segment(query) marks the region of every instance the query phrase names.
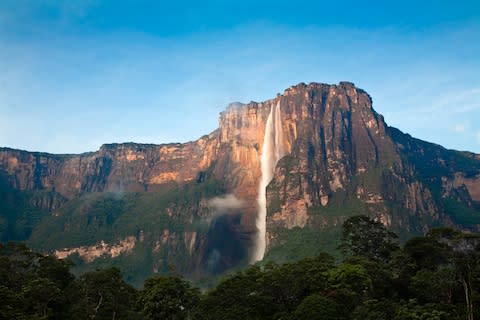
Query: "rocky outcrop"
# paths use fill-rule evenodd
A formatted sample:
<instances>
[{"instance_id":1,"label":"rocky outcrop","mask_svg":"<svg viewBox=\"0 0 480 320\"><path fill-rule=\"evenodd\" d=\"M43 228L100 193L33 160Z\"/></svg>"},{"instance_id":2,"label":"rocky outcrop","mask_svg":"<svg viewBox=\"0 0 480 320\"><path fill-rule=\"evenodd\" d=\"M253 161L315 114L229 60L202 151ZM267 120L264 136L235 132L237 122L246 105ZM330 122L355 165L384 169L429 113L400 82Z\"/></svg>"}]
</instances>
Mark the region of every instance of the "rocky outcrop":
<instances>
[{"instance_id":1,"label":"rocky outcrop","mask_svg":"<svg viewBox=\"0 0 480 320\"><path fill-rule=\"evenodd\" d=\"M24 151L0 148L0 168L4 171L11 186L20 190L53 190L70 200L80 194L88 192L120 191L135 192L148 191L156 186L173 182L182 183L194 180L200 171L204 170L210 166L216 155L217 141L217 135L215 131L210 136L205 136L194 142L183 144L153 145L137 144L132 143L103 145L99 151L77 155L54 155L42 153L32 153Z\"/></svg>"},{"instance_id":2,"label":"rocky outcrop","mask_svg":"<svg viewBox=\"0 0 480 320\"><path fill-rule=\"evenodd\" d=\"M79 257L86 262L91 262L99 258L104 257L115 258L122 254L126 254L131 253L135 246L137 240L134 236L130 236L120 241L116 244L108 244L102 240L97 244L90 246L84 246L76 248L67 248L55 250L54 255L61 259L67 258L73 254L78 254Z\"/></svg>"}]
</instances>

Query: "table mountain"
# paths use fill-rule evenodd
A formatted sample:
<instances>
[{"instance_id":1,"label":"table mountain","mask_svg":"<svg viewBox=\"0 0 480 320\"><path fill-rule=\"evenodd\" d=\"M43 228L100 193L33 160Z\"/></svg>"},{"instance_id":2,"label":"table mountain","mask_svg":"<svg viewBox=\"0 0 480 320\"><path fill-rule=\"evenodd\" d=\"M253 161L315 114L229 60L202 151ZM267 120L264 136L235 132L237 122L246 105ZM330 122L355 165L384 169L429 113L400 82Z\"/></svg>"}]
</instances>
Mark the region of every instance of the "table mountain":
<instances>
[{"instance_id":1,"label":"table mountain","mask_svg":"<svg viewBox=\"0 0 480 320\"><path fill-rule=\"evenodd\" d=\"M194 276L223 272L227 269L263 259L288 260L335 248L339 227L345 218L359 213L375 217L403 238L422 233L435 226L448 225L475 231L480 229L480 155L451 150L415 138L385 124L383 117L372 108L372 99L367 93L347 81L335 85L315 83L293 85L273 99L263 102L233 103L221 114L217 130L193 142L156 145L129 143L103 145L98 151L75 155L58 155L0 148L0 240L25 240L33 248L65 257L70 256L82 270L106 264L121 266L130 281L139 284L147 276L173 269Z\"/></svg>"}]
</instances>

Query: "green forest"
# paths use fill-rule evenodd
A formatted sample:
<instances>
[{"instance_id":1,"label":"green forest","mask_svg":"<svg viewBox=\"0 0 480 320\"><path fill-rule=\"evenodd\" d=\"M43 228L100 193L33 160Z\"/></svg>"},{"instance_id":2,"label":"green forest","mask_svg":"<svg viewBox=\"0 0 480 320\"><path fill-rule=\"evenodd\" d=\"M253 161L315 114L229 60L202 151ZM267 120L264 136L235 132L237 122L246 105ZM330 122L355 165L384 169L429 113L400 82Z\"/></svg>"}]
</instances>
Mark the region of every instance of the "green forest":
<instances>
[{"instance_id":1,"label":"green forest","mask_svg":"<svg viewBox=\"0 0 480 320\"><path fill-rule=\"evenodd\" d=\"M175 273L148 278L141 289L132 286L123 279L121 270L114 268L101 269L74 276L71 271L73 263L33 252L23 244L11 242L0 246L0 319L206 319L224 320L267 319L376 320L381 319L404 320L469 320L480 319L480 244L478 235L448 228L431 229L425 236L412 238L400 246L396 235L388 230L379 222L364 216L354 216L343 223L340 249L343 259L337 260L326 253L294 262L279 264L271 262L260 263L226 275L212 288L196 288L192 283Z\"/></svg>"}]
</instances>

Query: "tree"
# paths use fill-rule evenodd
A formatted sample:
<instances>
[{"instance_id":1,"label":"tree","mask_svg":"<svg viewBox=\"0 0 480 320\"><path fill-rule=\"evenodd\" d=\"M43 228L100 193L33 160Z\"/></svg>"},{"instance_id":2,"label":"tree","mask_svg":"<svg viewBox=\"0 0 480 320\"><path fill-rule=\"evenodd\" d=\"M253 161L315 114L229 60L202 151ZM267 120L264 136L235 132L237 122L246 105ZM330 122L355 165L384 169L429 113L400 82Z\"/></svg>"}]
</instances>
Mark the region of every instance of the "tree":
<instances>
[{"instance_id":1,"label":"tree","mask_svg":"<svg viewBox=\"0 0 480 320\"><path fill-rule=\"evenodd\" d=\"M346 256L362 256L375 261L383 262L387 262L390 260L392 252L399 249L396 234L387 230L381 222L373 220L366 216L361 215L349 218L342 224L342 236L340 248Z\"/></svg>"},{"instance_id":2,"label":"tree","mask_svg":"<svg viewBox=\"0 0 480 320\"><path fill-rule=\"evenodd\" d=\"M3 300L2 313L4 311L8 314L17 314L9 318L18 319L26 318L31 319L64 319L70 317L70 309L69 294L66 289L73 283L74 277L69 271L70 263L50 256L46 256L33 252L23 244L19 243L10 242L5 245L0 245L0 282L2 287ZM14 297L13 304L11 298Z\"/></svg>"},{"instance_id":3,"label":"tree","mask_svg":"<svg viewBox=\"0 0 480 320\"><path fill-rule=\"evenodd\" d=\"M243 271L237 272L226 277L213 289L208 292L202 301L200 312L203 319L222 320L265 319L269 319L270 316L279 312L279 309L284 309L289 307L277 302L278 297L284 295L280 289L276 295L270 294L272 286L278 288L277 278L275 274L279 266L275 264L268 264L264 270L259 265L255 265ZM292 289L293 296L296 289ZM287 279L286 283L291 284Z\"/></svg>"},{"instance_id":4,"label":"tree","mask_svg":"<svg viewBox=\"0 0 480 320\"><path fill-rule=\"evenodd\" d=\"M404 252L411 259L414 264L411 271L414 273L420 270L424 269L432 271L436 270L438 268L449 264L451 253L451 249L446 245L438 241L433 235L439 231L434 231L429 233L426 237L415 237L408 240L404 246Z\"/></svg>"},{"instance_id":5,"label":"tree","mask_svg":"<svg viewBox=\"0 0 480 320\"><path fill-rule=\"evenodd\" d=\"M457 279L456 271L453 267L445 266L433 271L427 269L423 269L417 272L411 279L410 290L420 302L440 303L449 304L453 304L453 295L458 283Z\"/></svg>"},{"instance_id":6,"label":"tree","mask_svg":"<svg viewBox=\"0 0 480 320\"><path fill-rule=\"evenodd\" d=\"M480 259L479 240L478 235L448 228L438 228L430 231L426 236L434 239L439 243L444 245L451 250L451 254L449 255L451 262L455 268L458 278L463 288L467 312L467 320L474 320L474 303L473 298L475 294L473 284L477 275L476 272L480 263Z\"/></svg>"},{"instance_id":7,"label":"tree","mask_svg":"<svg viewBox=\"0 0 480 320\"><path fill-rule=\"evenodd\" d=\"M432 230L423 238L417 237L408 241L405 246L405 253L416 263L410 278L411 282L409 286L410 290L420 301L442 303L452 305L461 300L462 293L468 320L474 320L476 298L479 293L474 281L479 277L480 258L479 240L477 235L448 228L437 228Z\"/></svg>"},{"instance_id":8,"label":"tree","mask_svg":"<svg viewBox=\"0 0 480 320\"><path fill-rule=\"evenodd\" d=\"M16 319L21 318L21 306L20 306L17 298L13 292L7 287L3 285L0 285L0 319L3 320Z\"/></svg>"},{"instance_id":9,"label":"tree","mask_svg":"<svg viewBox=\"0 0 480 320\"><path fill-rule=\"evenodd\" d=\"M323 296L319 294L314 294L305 298L297 308L294 313L294 319L301 320L338 320L338 307L337 303L333 300L327 297Z\"/></svg>"},{"instance_id":10,"label":"tree","mask_svg":"<svg viewBox=\"0 0 480 320\"><path fill-rule=\"evenodd\" d=\"M378 319L387 320L391 320L394 316L397 307L393 301L387 300L380 300L373 299L364 301L361 305L357 306L352 315L352 320L380 320Z\"/></svg>"},{"instance_id":11,"label":"tree","mask_svg":"<svg viewBox=\"0 0 480 320\"><path fill-rule=\"evenodd\" d=\"M367 259L365 257L355 256L344 261L344 263L363 267L371 282L368 294L369 298L374 299L388 299L396 294L395 290L396 288L395 283L398 278L398 274L395 269L393 262L397 258L397 254L390 264L386 264L379 262Z\"/></svg>"},{"instance_id":12,"label":"tree","mask_svg":"<svg viewBox=\"0 0 480 320\"><path fill-rule=\"evenodd\" d=\"M37 272L38 276L49 279L57 285L62 290L66 288L73 282L75 278L70 271L70 267L74 264L68 260L62 260L58 259L53 256L44 256L39 259L38 269Z\"/></svg>"},{"instance_id":13,"label":"tree","mask_svg":"<svg viewBox=\"0 0 480 320\"><path fill-rule=\"evenodd\" d=\"M437 304L431 304L419 305L416 300L412 299L408 303L404 303L399 306L395 316L392 320L453 320L451 316L446 312L442 310L442 306Z\"/></svg>"},{"instance_id":14,"label":"tree","mask_svg":"<svg viewBox=\"0 0 480 320\"><path fill-rule=\"evenodd\" d=\"M23 308L30 319L46 319L50 317L54 311L51 304L63 300L61 289L57 287L55 283L45 278L35 278L24 285L20 293L21 300L23 301Z\"/></svg>"},{"instance_id":15,"label":"tree","mask_svg":"<svg viewBox=\"0 0 480 320\"><path fill-rule=\"evenodd\" d=\"M198 304L200 296L199 290L191 287L189 282L178 276L156 276L146 280L144 284L144 288L140 293L140 302L143 306L143 312L147 319L178 320L185 319L189 319L192 309Z\"/></svg>"},{"instance_id":16,"label":"tree","mask_svg":"<svg viewBox=\"0 0 480 320\"><path fill-rule=\"evenodd\" d=\"M324 252L316 257L303 259L294 263L287 263L282 265L278 265L270 262L266 264L263 270L263 275L259 281L261 289L260 291L262 296L271 298L273 303L276 307L276 312L283 312L290 313L294 311L304 298L312 294L320 291L324 291L327 286L327 271L334 266L334 258Z\"/></svg>"},{"instance_id":17,"label":"tree","mask_svg":"<svg viewBox=\"0 0 480 320\"><path fill-rule=\"evenodd\" d=\"M348 263L344 263L331 269L327 272L328 276L328 283L330 289L345 289L349 290L357 295L361 296L365 296L371 288L372 283L371 279L366 270L363 266Z\"/></svg>"},{"instance_id":18,"label":"tree","mask_svg":"<svg viewBox=\"0 0 480 320\"><path fill-rule=\"evenodd\" d=\"M79 278L77 284L81 292L81 296L77 298L78 300L74 312L74 317L82 319L84 314L90 319L131 319L136 317L135 311L136 291L132 286L128 284L123 280L119 269L113 267L86 273Z\"/></svg>"}]
</instances>

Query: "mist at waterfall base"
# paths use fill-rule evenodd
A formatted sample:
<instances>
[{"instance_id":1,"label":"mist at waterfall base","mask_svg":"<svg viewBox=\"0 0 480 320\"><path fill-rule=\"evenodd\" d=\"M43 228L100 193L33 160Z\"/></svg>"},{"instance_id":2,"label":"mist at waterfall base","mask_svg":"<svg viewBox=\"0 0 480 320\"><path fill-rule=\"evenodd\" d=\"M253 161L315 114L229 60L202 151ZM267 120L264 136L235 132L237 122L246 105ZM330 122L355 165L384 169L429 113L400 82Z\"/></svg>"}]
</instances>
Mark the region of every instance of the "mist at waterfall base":
<instances>
[{"instance_id":1,"label":"mist at waterfall base","mask_svg":"<svg viewBox=\"0 0 480 320\"><path fill-rule=\"evenodd\" d=\"M266 203L266 189L273 177L276 164L284 154L283 145L283 135L281 121L280 106L280 102L277 102L277 104L271 107L266 124L261 157L260 161L262 174L259 185L257 202L258 208L258 213L256 221L257 234L253 254L251 258L251 262L254 262L262 260L264 256L266 248L266 216L267 212Z\"/></svg>"},{"instance_id":2,"label":"mist at waterfall base","mask_svg":"<svg viewBox=\"0 0 480 320\"><path fill-rule=\"evenodd\" d=\"M232 267L246 262L248 255L248 250L250 239L250 235L244 231L240 221L243 214L243 210L247 204L244 200L238 198L233 194L226 194L208 200L208 205L211 210L209 220L211 219L209 230L207 234L207 250L202 260L203 271L209 274L220 274Z\"/></svg>"}]
</instances>

